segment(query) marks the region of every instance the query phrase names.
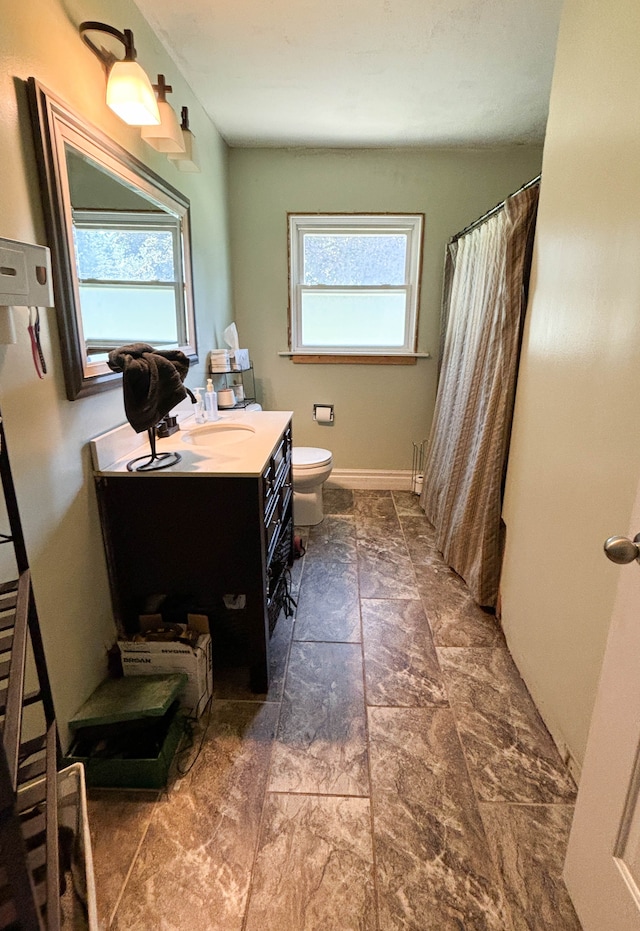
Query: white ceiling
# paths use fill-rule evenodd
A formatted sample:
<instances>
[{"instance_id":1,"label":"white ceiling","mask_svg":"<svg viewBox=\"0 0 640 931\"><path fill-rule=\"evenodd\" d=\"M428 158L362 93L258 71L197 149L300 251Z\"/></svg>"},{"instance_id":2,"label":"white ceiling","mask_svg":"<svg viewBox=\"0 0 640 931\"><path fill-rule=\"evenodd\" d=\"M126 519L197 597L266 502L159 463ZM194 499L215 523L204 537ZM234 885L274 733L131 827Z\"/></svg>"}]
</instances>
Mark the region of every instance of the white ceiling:
<instances>
[{"instance_id":1,"label":"white ceiling","mask_svg":"<svg viewBox=\"0 0 640 931\"><path fill-rule=\"evenodd\" d=\"M176 0L135 0L139 8L166 47L226 141L233 146L477 146L541 142L544 134L562 0Z\"/></svg>"}]
</instances>

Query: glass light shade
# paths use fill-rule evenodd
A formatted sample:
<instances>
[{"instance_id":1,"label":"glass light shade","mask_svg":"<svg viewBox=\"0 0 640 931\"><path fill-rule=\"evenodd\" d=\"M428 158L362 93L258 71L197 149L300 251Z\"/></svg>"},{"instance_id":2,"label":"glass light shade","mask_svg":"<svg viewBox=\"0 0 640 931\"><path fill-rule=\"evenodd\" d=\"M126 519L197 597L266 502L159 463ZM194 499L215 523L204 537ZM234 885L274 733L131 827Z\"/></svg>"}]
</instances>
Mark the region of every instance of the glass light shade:
<instances>
[{"instance_id":1,"label":"glass light shade","mask_svg":"<svg viewBox=\"0 0 640 931\"><path fill-rule=\"evenodd\" d=\"M148 76L136 61L116 61L111 68L108 79L106 101L108 106L122 119L129 125L140 126L159 124L161 119L154 91Z\"/></svg>"},{"instance_id":2,"label":"glass light shade","mask_svg":"<svg viewBox=\"0 0 640 931\"><path fill-rule=\"evenodd\" d=\"M181 153L185 151L185 144L183 140L182 131L175 113L169 104L165 101L159 100L158 105L161 121L159 125L151 125L143 126L141 133L143 140L157 150L164 153Z\"/></svg>"},{"instance_id":3,"label":"glass light shade","mask_svg":"<svg viewBox=\"0 0 640 931\"><path fill-rule=\"evenodd\" d=\"M191 131L187 129L181 130L185 147L185 151L181 153L169 153L167 157L171 160L180 171L185 172L198 172L200 171L197 159L195 137Z\"/></svg>"}]
</instances>

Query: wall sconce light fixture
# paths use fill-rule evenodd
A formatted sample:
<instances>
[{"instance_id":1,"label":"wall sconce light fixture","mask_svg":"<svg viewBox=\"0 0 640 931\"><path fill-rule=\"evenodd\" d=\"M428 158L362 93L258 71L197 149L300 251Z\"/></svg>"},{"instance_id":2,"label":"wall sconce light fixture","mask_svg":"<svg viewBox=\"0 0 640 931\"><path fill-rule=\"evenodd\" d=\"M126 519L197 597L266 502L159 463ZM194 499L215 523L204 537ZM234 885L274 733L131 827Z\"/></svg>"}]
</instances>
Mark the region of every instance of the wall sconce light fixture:
<instances>
[{"instance_id":1,"label":"wall sconce light fixture","mask_svg":"<svg viewBox=\"0 0 640 931\"><path fill-rule=\"evenodd\" d=\"M189 122L188 107L183 106L181 112L181 129L185 150L181 153L168 153L168 159L172 161L179 170L185 172L199 172L200 168L197 162L195 138L189 127Z\"/></svg>"},{"instance_id":2,"label":"wall sconce light fixture","mask_svg":"<svg viewBox=\"0 0 640 931\"><path fill-rule=\"evenodd\" d=\"M160 152L167 153L181 153L186 150L181 128L174 111L166 99L166 94L172 92L172 87L166 83L164 75L158 74L158 83L153 85L157 95L157 102L160 115L160 124L143 126L141 133L143 140Z\"/></svg>"},{"instance_id":3,"label":"wall sconce light fixture","mask_svg":"<svg viewBox=\"0 0 640 931\"><path fill-rule=\"evenodd\" d=\"M79 26L80 35L85 43L103 63L108 77L106 99L107 105L127 124L136 126L155 125L160 124L160 114L151 82L143 69L137 62L132 31L127 29L121 32L106 24L93 21L85 21ZM120 58L109 46L114 45L117 51L121 53L120 45L124 47L124 58ZM104 35L108 37L107 46L102 44ZM100 34L99 38L93 34Z\"/></svg>"}]
</instances>

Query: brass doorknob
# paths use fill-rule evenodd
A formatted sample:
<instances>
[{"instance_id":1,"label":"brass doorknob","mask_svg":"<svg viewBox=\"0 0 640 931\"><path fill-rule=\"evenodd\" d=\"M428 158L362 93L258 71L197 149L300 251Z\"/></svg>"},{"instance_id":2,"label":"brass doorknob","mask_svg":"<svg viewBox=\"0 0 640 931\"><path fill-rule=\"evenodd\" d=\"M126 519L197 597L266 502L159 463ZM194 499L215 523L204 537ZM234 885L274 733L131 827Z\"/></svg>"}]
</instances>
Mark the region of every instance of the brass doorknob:
<instances>
[{"instance_id":1,"label":"brass doorknob","mask_svg":"<svg viewBox=\"0 0 640 931\"><path fill-rule=\"evenodd\" d=\"M617 564L627 564L640 559L640 533L635 536L633 541L627 537L621 536L613 536L607 539L604 544L604 550L609 560Z\"/></svg>"}]
</instances>

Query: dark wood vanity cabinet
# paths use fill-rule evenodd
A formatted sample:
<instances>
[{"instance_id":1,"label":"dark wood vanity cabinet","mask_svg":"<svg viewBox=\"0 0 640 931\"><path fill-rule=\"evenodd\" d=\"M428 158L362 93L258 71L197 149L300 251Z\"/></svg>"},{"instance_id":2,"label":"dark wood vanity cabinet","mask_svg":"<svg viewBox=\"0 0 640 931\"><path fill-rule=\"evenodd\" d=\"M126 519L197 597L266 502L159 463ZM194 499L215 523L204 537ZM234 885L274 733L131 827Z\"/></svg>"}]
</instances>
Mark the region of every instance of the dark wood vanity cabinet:
<instances>
[{"instance_id":1,"label":"dark wood vanity cabinet","mask_svg":"<svg viewBox=\"0 0 640 931\"><path fill-rule=\"evenodd\" d=\"M256 692L267 691L269 672L269 639L286 595L286 571L293 561L292 475L291 470L291 430L289 425L279 438L260 475L183 474L176 472L130 475L100 474L96 476L99 503L115 616L121 634L132 635L138 630L138 617L155 598L166 595L165 604L187 605L190 610L209 614L215 663L232 642L232 654L250 668L250 688ZM233 596L244 596L235 600L235 608L229 608Z\"/></svg>"}]
</instances>

